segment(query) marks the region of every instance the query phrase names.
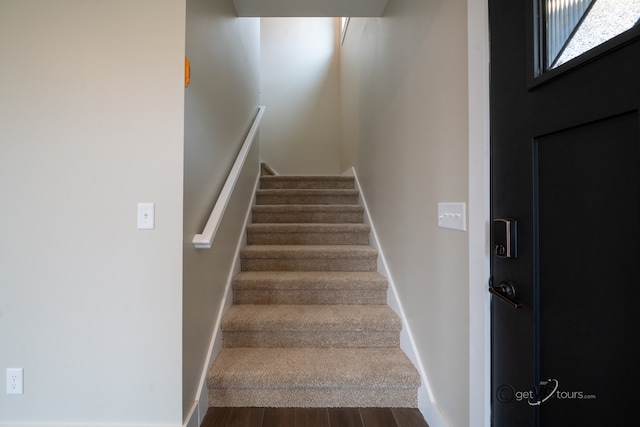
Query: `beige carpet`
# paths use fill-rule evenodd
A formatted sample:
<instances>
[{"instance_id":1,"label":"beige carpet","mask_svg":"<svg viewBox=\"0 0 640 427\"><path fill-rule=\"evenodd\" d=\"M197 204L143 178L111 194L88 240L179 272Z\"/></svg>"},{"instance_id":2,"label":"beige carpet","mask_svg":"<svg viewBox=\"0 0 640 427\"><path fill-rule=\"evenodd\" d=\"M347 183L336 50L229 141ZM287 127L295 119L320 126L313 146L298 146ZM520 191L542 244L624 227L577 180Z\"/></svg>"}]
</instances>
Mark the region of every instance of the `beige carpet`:
<instances>
[{"instance_id":1,"label":"beige carpet","mask_svg":"<svg viewBox=\"0 0 640 427\"><path fill-rule=\"evenodd\" d=\"M277 176L267 165L263 165L261 181L247 234L247 246L241 250L241 271L233 280L233 306L225 313L222 324L223 348L208 373L209 406L272 407L416 407L420 378L415 368L399 347L401 324L399 317L386 305L387 280L377 272L377 251L369 245L370 228L363 223L363 209L352 177L336 176Z\"/></svg>"}]
</instances>

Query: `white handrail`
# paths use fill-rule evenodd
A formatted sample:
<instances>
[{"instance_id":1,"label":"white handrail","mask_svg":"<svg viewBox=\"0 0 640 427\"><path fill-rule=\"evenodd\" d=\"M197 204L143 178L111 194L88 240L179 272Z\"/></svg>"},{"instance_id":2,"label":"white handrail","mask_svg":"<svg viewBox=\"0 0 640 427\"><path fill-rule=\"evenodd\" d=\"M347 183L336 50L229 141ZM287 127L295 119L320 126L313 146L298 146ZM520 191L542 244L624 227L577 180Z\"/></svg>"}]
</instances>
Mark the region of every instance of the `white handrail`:
<instances>
[{"instance_id":1,"label":"white handrail","mask_svg":"<svg viewBox=\"0 0 640 427\"><path fill-rule=\"evenodd\" d=\"M264 106L260 106L257 114L232 168L228 176L202 233L195 235L192 242L196 248L211 248L212 242L223 216L249 151L252 145L258 130L265 108Z\"/></svg>"}]
</instances>

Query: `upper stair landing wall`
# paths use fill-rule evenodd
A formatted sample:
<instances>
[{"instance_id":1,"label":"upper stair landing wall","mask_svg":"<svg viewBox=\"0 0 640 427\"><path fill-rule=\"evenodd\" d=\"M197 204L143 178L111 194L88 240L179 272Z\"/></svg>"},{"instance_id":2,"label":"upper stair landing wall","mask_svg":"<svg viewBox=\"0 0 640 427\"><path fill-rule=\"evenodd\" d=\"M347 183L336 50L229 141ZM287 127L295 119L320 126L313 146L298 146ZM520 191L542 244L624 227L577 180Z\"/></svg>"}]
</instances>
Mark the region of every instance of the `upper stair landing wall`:
<instances>
[{"instance_id":1,"label":"upper stair landing wall","mask_svg":"<svg viewBox=\"0 0 640 427\"><path fill-rule=\"evenodd\" d=\"M273 0L269 1L259 0L234 0L234 4L239 17L378 17L382 16L389 0Z\"/></svg>"}]
</instances>

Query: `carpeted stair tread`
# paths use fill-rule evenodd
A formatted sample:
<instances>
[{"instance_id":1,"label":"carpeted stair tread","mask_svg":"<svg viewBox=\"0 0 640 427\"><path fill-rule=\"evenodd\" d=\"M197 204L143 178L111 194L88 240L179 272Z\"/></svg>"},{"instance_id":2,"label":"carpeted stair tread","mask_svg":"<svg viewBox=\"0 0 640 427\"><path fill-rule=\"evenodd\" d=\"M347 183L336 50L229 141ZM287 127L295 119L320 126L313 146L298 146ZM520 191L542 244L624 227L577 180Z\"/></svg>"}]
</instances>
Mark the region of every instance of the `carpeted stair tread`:
<instances>
[{"instance_id":1,"label":"carpeted stair tread","mask_svg":"<svg viewBox=\"0 0 640 427\"><path fill-rule=\"evenodd\" d=\"M239 305L230 307L225 315L222 324L222 331L296 331L308 333L316 331L395 331L399 333L401 329L400 319L392 309L385 305L363 305L359 306L337 305Z\"/></svg>"},{"instance_id":2,"label":"carpeted stair tread","mask_svg":"<svg viewBox=\"0 0 640 427\"><path fill-rule=\"evenodd\" d=\"M287 258L322 258L326 259L349 258L370 258L377 259L377 250L372 247L364 245L263 245L247 245L241 249L241 258L264 258L268 259Z\"/></svg>"},{"instance_id":3,"label":"carpeted stair tread","mask_svg":"<svg viewBox=\"0 0 640 427\"><path fill-rule=\"evenodd\" d=\"M418 407L417 388L420 383L419 374L400 348L371 349L335 348L257 348L253 349L239 348L227 348L222 350L208 374L207 383L209 390L209 406L228 407Z\"/></svg>"},{"instance_id":4,"label":"carpeted stair tread","mask_svg":"<svg viewBox=\"0 0 640 427\"><path fill-rule=\"evenodd\" d=\"M252 220L254 224L257 223L362 223L364 216L364 209L362 205L351 205L347 204L339 205L312 205L314 204L300 205L291 204L285 205L268 205L255 205L252 209Z\"/></svg>"},{"instance_id":5,"label":"carpeted stair tread","mask_svg":"<svg viewBox=\"0 0 640 427\"><path fill-rule=\"evenodd\" d=\"M256 192L256 205L266 204L270 205L277 204L293 204L297 205L301 204L314 205L339 204L348 204L350 205L358 203L359 193L357 189L258 189Z\"/></svg>"},{"instance_id":6,"label":"carpeted stair tread","mask_svg":"<svg viewBox=\"0 0 640 427\"><path fill-rule=\"evenodd\" d=\"M363 224L334 224L318 223L304 224L261 223L247 225L247 244L251 245L258 244L269 244L273 245L288 244L322 244L343 245L348 244L352 245L357 244L367 245L369 241L370 226Z\"/></svg>"},{"instance_id":7,"label":"carpeted stair tread","mask_svg":"<svg viewBox=\"0 0 640 427\"><path fill-rule=\"evenodd\" d=\"M334 386L330 387L301 387L243 388L239 387L217 388L209 389L209 407L255 407L306 408L348 407L355 408L369 407L386 408L417 408L418 403L416 387L393 387L353 386L341 387Z\"/></svg>"},{"instance_id":8,"label":"carpeted stair tread","mask_svg":"<svg viewBox=\"0 0 640 427\"><path fill-rule=\"evenodd\" d=\"M313 232L332 233L348 231L349 232L364 232L368 233L370 230L370 226L363 224L350 224L312 223L298 223L294 224L274 223L261 223L259 224L250 224L247 226L248 230L253 231L289 233L306 233Z\"/></svg>"},{"instance_id":9,"label":"carpeted stair tread","mask_svg":"<svg viewBox=\"0 0 640 427\"><path fill-rule=\"evenodd\" d=\"M356 304L377 305L387 303L388 280L378 273L373 271L272 271L247 271L238 273L233 279L233 304L276 304L280 305L289 304L331 304L352 305Z\"/></svg>"},{"instance_id":10,"label":"carpeted stair tread","mask_svg":"<svg viewBox=\"0 0 640 427\"><path fill-rule=\"evenodd\" d=\"M311 347L318 348L345 348L349 347L390 348L399 347L401 324L399 317L386 305L239 305L230 307L222 320L223 344L224 348L239 347L245 348L254 347L268 348L272 347L289 348Z\"/></svg>"},{"instance_id":11,"label":"carpeted stair tread","mask_svg":"<svg viewBox=\"0 0 640 427\"><path fill-rule=\"evenodd\" d=\"M420 386L420 379L417 371L401 349L397 348L260 348L228 348L221 351L208 374L207 384L210 388L223 387L253 388L306 387L315 387L320 388L331 387L414 388Z\"/></svg>"},{"instance_id":12,"label":"carpeted stair tread","mask_svg":"<svg viewBox=\"0 0 640 427\"><path fill-rule=\"evenodd\" d=\"M248 271L239 273L233 278L233 290L250 289L299 289L303 290L324 289L334 290L347 289L380 289L387 290L388 282L386 278L377 272L360 272L340 271L336 272L300 271Z\"/></svg>"},{"instance_id":13,"label":"carpeted stair tread","mask_svg":"<svg viewBox=\"0 0 640 427\"><path fill-rule=\"evenodd\" d=\"M274 195L281 196L320 196L324 195L331 196L329 195L342 196L359 196L358 190L354 189L307 189L304 188L300 189L259 189L255 191L258 196Z\"/></svg>"},{"instance_id":14,"label":"carpeted stair tread","mask_svg":"<svg viewBox=\"0 0 640 427\"><path fill-rule=\"evenodd\" d=\"M260 179L260 188L265 189L290 189L294 188L307 189L311 189L315 188L322 189L353 189L355 180L354 177L344 176L297 176L278 175L274 176L262 176Z\"/></svg>"},{"instance_id":15,"label":"carpeted stair tread","mask_svg":"<svg viewBox=\"0 0 640 427\"><path fill-rule=\"evenodd\" d=\"M240 250L241 266L241 271L375 271L377 267L377 250L371 246L363 245L248 245Z\"/></svg>"}]
</instances>

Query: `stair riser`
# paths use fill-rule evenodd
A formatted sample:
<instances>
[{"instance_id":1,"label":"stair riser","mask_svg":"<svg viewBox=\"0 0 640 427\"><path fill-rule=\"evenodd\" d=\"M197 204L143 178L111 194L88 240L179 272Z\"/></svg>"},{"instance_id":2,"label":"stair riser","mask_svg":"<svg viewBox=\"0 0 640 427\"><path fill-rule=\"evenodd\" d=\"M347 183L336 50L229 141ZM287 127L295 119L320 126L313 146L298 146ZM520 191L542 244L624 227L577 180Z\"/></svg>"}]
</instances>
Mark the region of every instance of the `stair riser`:
<instances>
[{"instance_id":1,"label":"stair riser","mask_svg":"<svg viewBox=\"0 0 640 427\"><path fill-rule=\"evenodd\" d=\"M278 213L262 212L254 210L252 217L252 223L363 223L363 212L350 213L334 212L325 212L321 211L313 212L296 212Z\"/></svg>"},{"instance_id":2,"label":"stair riser","mask_svg":"<svg viewBox=\"0 0 640 427\"><path fill-rule=\"evenodd\" d=\"M341 179L337 180L333 179L301 180L296 180L280 178L261 178L260 187L262 189L354 189L354 180L352 179L347 180Z\"/></svg>"},{"instance_id":3,"label":"stair riser","mask_svg":"<svg viewBox=\"0 0 640 427\"><path fill-rule=\"evenodd\" d=\"M289 233L267 232L258 232L248 231L247 236L247 244L252 245L264 244L267 245L369 245L369 232L354 232L315 233L311 232Z\"/></svg>"},{"instance_id":4,"label":"stair riser","mask_svg":"<svg viewBox=\"0 0 640 427\"><path fill-rule=\"evenodd\" d=\"M368 258L331 259L323 258L299 258L295 259L283 258L272 259L266 258L243 258L241 261L241 269L244 271L377 271L377 260Z\"/></svg>"},{"instance_id":5,"label":"stair riser","mask_svg":"<svg viewBox=\"0 0 640 427\"><path fill-rule=\"evenodd\" d=\"M259 205L353 205L358 203L358 195L309 195L305 196L287 195L278 195L266 194L264 195L256 194L256 204Z\"/></svg>"},{"instance_id":6,"label":"stair riser","mask_svg":"<svg viewBox=\"0 0 640 427\"><path fill-rule=\"evenodd\" d=\"M280 305L287 304L309 305L310 304L324 304L328 305L335 304L352 305L356 304L373 305L387 304L387 299L386 290L334 290L330 289L310 290L299 289L289 290L259 290L239 289L233 291L233 304L276 304Z\"/></svg>"},{"instance_id":7,"label":"stair riser","mask_svg":"<svg viewBox=\"0 0 640 427\"><path fill-rule=\"evenodd\" d=\"M277 331L236 332L230 331L223 331L223 348L300 348L304 347L321 348L359 348L363 347L374 348L385 348L398 347L400 343L399 331L343 331L339 332L317 331L313 332Z\"/></svg>"},{"instance_id":8,"label":"stair riser","mask_svg":"<svg viewBox=\"0 0 640 427\"><path fill-rule=\"evenodd\" d=\"M387 388L381 387L379 388L256 388L252 389L238 388L229 388L225 389L211 388L209 394L209 406L222 407L389 407L393 408L402 407L416 408L418 404L416 388Z\"/></svg>"}]
</instances>

